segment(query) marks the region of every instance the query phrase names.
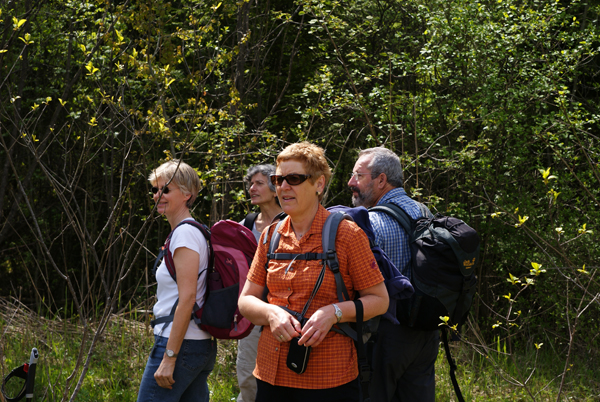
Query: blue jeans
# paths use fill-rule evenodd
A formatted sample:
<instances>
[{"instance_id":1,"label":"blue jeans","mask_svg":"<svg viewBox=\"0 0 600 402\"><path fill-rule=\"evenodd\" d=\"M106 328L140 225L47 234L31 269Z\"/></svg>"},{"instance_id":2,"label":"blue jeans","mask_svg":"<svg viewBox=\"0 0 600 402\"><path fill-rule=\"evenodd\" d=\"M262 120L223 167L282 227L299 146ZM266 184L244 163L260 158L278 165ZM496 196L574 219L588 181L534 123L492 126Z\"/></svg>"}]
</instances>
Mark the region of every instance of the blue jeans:
<instances>
[{"instance_id":1,"label":"blue jeans","mask_svg":"<svg viewBox=\"0 0 600 402\"><path fill-rule=\"evenodd\" d=\"M154 374L162 361L168 338L155 335L155 344L150 354L142 379L137 401L142 402L209 402L209 392L207 382L207 378L214 366L217 350L217 344L215 340L183 340L176 363L173 375L174 383L171 390L159 386L154 378Z\"/></svg>"}]
</instances>

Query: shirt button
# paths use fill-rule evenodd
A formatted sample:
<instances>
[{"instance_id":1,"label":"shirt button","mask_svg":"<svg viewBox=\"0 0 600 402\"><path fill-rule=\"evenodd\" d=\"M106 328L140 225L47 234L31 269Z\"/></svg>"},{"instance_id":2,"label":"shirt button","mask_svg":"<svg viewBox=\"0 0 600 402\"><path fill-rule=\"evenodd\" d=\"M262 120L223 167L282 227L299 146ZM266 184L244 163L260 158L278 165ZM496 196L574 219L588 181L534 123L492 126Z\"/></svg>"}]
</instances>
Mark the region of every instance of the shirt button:
<instances>
[{"instance_id":1,"label":"shirt button","mask_svg":"<svg viewBox=\"0 0 600 402\"><path fill-rule=\"evenodd\" d=\"M275 351L278 351L278 348L275 348Z\"/></svg>"},{"instance_id":2,"label":"shirt button","mask_svg":"<svg viewBox=\"0 0 600 402\"><path fill-rule=\"evenodd\" d=\"M288 290L291 290L291 287L288 287Z\"/></svg>"}]
</instances>

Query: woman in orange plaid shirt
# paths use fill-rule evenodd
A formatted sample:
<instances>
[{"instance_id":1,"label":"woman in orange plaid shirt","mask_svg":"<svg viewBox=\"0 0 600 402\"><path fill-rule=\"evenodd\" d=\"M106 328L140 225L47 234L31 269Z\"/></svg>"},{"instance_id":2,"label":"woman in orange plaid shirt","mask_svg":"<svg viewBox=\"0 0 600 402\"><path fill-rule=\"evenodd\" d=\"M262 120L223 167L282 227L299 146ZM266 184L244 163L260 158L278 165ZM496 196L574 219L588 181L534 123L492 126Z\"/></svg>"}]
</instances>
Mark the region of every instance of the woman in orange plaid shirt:
<instances>
[{"instance_id":1,"label":"woman in orange plaid shirt","mask_svg":"<svg viewBox=\"0 0 600 402\"><path fill-rule=\"evenodd\" d=\"M257 402L274 401L308 401L312 402L359 401L360 395L356 349L351 338L329 330L338 323L356 321L356 309L353 301L338 302L334 274L326 268L323 283L309 305L303 327L296 318L282 307L300 313L309 299L322 268L322 260L270 260L266 268L269 240L264 245L263 238L273 234L276 225L271 225L262 235L249 275L239 301L240 312L255 324L264 326L259 342L256 366L254 374L257 379ZM272 176L282 208L288 215L278 231L281 236L276 252L293 254L322 253L322 228L329 213L321 204L324 188L332 175L322 148L307 142L291 144L278 155L276 175ZM355 223L344 220L339 225L336 242L340 271L351 300L358 294L364 308L364 320L386 313L389 301L383 279L372 253L366 235ZM286 361L291 342L295 337L299 346L312 347L306 370L301 375L287 367ZM261 300L266 285L268 289L267 302Z\"/></svg>"}]
</instances>

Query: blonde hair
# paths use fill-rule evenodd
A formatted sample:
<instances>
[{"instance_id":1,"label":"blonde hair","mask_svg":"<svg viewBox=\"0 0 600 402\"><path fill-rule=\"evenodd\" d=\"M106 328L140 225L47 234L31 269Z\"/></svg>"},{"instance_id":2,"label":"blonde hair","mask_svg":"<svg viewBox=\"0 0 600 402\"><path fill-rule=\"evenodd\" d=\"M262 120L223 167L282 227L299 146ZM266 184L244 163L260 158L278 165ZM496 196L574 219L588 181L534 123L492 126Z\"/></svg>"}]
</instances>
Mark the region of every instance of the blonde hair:
<instances>
[{"instance_id":1,"label":"blonde hair","mask_svg":"<svg viewBox=\"0 0 600 402\"><path fill-rule=\"evenodd\" d=\"M311 176L309 179L311 183L315 183L320 176L325 176L325 187L333 175L325 157L325 151L320 147L309 142L304 141L299 143L295 143L288 146L277 156L276 163L278 167L282 161L297 160L303 163L307 174ZM323 197L323 191L318 196L320 202Z\"/></svg>"},{"instance_id":2,"label":"blonde hair","mask_svg":"<svg viewBox=\"0 0 600 402\"><path fill-rule=\"evenodd\" d=\"M166 183L171 182L175 184L181 191L185 195L191 195L191 196L186 203L187 208L191 208L200 190L201 184L197 172L189 165L182 161L175 159L161 164L159 167L152 171L148 178L151 184L155 185L158 180L162 180Z\"/></svg>"}]
</instances>

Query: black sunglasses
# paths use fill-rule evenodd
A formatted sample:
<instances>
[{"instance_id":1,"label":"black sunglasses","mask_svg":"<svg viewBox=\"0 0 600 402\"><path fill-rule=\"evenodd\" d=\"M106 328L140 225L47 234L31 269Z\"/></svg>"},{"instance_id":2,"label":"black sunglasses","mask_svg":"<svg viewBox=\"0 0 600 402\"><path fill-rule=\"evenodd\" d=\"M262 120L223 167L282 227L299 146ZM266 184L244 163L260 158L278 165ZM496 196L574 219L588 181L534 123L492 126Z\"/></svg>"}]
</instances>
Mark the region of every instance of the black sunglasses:
<instances>
[{"instance_id":1,"label":"black sunglasses","mask_svg":"<svg viewBox=\"0 0 600 402\"><path fill-rule=\"evenodd\" d=\"M164 194L168 194L170 190L169 187L166 186L162 188L162 193ZM153 187L152 186L151 191L154 195L155 193L156 195L159 190L159 188L157 187Z\"/></svg>"},{"instance_id":2,"label":"black sunglasses","mask_svg":"<svg viewBox=\"0 0 600 402\"><path fill-rule=\"evenodd\" d=\"M284 179L289 185L293 186L298 185L302 183L312 176L311 175L299 174L289 174L284 176L278 175L270 175L270 180L273 185L282 186Z\"/></svg>"}]
</instances>

